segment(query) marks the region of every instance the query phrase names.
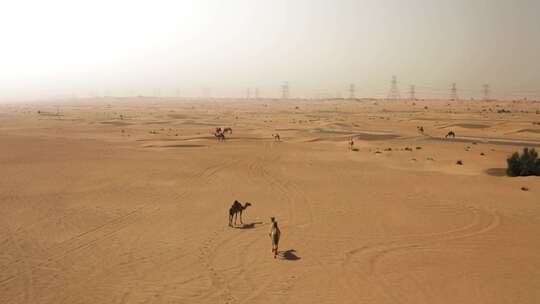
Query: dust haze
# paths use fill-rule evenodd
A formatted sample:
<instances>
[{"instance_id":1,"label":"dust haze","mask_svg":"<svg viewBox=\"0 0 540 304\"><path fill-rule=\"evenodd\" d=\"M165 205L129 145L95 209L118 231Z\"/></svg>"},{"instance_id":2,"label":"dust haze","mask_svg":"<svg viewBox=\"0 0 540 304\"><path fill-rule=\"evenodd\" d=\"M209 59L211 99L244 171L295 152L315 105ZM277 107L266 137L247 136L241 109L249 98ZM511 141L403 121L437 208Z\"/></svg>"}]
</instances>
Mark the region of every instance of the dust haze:
<instances>
[{"instance_id":1,"label":"dust haze","mask_svg":"<svg viewBox=\"0 0 540 304\"><path fill-rule=\"evenodd\" d=\"M182 96L245 97L247 88L258 88L265 97L278 97L282 81L289 81L295 96L305 98L335 97L346 96L348 83L356 83L362 97L386 97L390 77L396 74L405 92L411 84L422 88L426 98L446 98L448 88L453 82L461 86L463 98L479 98L482 84L490 84L498 98L538 98L540 71L537 55L540 51L540 26L537 16L540 4L534 0L506 1L408 1L322 1L252 1L242 0L224 1L212 0L190 1L29 1L6 2L0 13L0 33L2 40L0 51L0 98L4 100L38 99L69 97L122 96L155 95Z\"/></svg>"},{"instance_id":2,"label":"dust haze","mask_svg":"<svg viewBox=\"0 0 540 304\"><path fill-rule=\"evenodd\" d=\"M0 304L107 303L250 303L289 303L532 304L540 302L540 158L540 90L538 1L198 1L20 1L2 4L0 20Z\"/></svg>"}]
</instances>

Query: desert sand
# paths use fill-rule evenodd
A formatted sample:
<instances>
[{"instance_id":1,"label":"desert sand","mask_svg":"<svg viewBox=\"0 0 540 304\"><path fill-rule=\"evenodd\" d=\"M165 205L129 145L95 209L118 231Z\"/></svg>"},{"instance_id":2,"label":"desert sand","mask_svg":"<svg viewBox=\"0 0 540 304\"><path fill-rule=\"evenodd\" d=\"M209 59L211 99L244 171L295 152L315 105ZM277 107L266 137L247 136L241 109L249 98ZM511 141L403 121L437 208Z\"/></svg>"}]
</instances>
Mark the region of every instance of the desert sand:
<instances>
[{"instance_id":1,"label":"desert sand","mask_svg":"<svg viewBox=\"0 0 540 304\"><path fill-rule=\"evenodd\" d=\"M180 100L169 98L101 98L36 103L0 104L0 303L351 303L491 303L540 303L540 177L504 177L507 156L525 146L540 148L540 102L427 101L341 100L327 101L299 100ZM244 226L228 227L228 209L235 199L253 204L244 213ZM278 258L274 260L268 235L271 215L277 218L282 232ZM234 129L225 142L218 142L211 132L222 125ZM349 151L347 141L355 135L355 151ZM456 133L456 140L442 139L451 130ZM273 140L275 132L281 135L281 143ZM424 126L425 133L420 135L416 126Z\"/></svg>"}]
</instances>

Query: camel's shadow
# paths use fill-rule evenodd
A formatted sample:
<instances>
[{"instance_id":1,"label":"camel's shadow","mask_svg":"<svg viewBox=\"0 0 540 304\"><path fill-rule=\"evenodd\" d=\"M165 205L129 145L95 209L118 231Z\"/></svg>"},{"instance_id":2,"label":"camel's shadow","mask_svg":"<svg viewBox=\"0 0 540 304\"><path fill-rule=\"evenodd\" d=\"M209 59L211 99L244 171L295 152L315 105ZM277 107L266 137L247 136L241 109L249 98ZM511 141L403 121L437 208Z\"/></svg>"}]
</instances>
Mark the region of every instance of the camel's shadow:
<instances>
[{"instance_id":1,"label":"camel's shadow","mask_svg":"<svg viewBox=\"0 0 540 304\"><path fill-rule=\"evenodd\" d=\"M278 257L283 260L296 261L302 259L296 254L296 250L292 249L284 251L279 251L278 253Z\"/></svg>"},{"instance_id":2,"label":"camel's shadow","mask_svg":"<svg viewBox=\"0 0 540 304\"><path fill-rule=\"evenodd\" d=\"M253 223L243 224L241 225L243 226L234 226L234 228L239 229L252 229L256 227L256 225L259 225L264 223L262 222L251 222Z\"/></svg>"}]
</instances>

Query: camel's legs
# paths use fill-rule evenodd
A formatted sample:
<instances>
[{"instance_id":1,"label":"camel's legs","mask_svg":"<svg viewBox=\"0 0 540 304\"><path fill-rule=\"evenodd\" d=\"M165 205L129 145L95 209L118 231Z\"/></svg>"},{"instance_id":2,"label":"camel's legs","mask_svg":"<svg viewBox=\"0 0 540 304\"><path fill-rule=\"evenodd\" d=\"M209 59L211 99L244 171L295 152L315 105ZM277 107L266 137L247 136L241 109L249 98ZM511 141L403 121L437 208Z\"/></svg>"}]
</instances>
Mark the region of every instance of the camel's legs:
<instances>
[{"instance_id":1,"label":"camel's legs","mask_svg":"<svg viewBox=\"0 0 540 304\"><path fill-rule=\"evenodd\" d=\"M240 216L239 214L240 220L240 224L243 224L242 215L243 211L241 209L240 212Z\"/></svg>"}]
</instances>

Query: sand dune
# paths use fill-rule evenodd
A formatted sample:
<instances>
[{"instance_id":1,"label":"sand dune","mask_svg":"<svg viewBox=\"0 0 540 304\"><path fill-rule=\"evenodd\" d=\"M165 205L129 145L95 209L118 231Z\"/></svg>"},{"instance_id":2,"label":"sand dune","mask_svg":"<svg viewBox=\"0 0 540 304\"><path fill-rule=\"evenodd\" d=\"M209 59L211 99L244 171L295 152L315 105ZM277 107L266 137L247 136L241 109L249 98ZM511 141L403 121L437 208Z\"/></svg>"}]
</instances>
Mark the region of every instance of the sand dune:
<instances>
[{"instance_id":1,"label":"sand dune","mask_svg":"<svg viewBox=\"0 0 540 304\"><path fill-rule=\"evenodd\" d=\"M494 107L494 103L468 102L419 101L414 107L410 102L304 101L223 101L219 102L155 100L144 102L94 100L81 104L4 105L0 107L0 201L2 205L0 228L0 303L452 303L538 303L540 299L540 178L511 178L503 175L507 156L529 143L540 142L539 133L511 133L540 118L533 111L538 104L519 104L530 113L482 113L482 107ZM227 227L227 209L235 199L253 204L244 213L244 226ZM282 233L279 257L273 260L268 232L270 215L277 217ZM234 131L225 142L218 142L211 134L215 126L231 126ZM63 118L79 120L41 120L37 111L56 113L58 107ZM457 132L457 140L433 140L453 129ZM354 135L356 152L348 151L347 140ZM276 143L270 134L280 132L283 140ZM418 134L417 125L423 125L426 135ZM498 101L501 108L517 105ZM473 137L476 144L458 140ZM321 134L321 129L352 133L328 132ZM450 106L457 114L445 112ZM120 114L130 120L117 120Z\"/></svg>"}]
</instances>

